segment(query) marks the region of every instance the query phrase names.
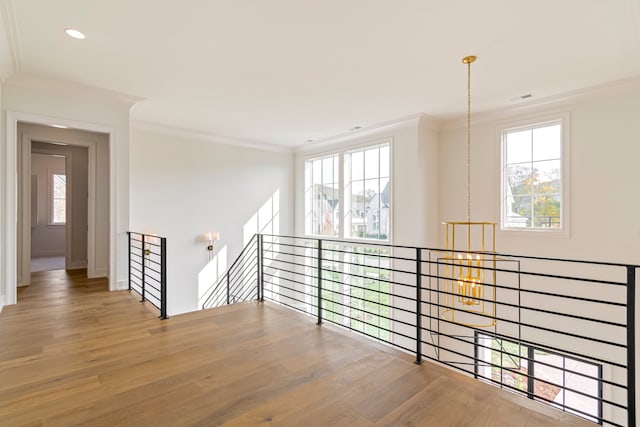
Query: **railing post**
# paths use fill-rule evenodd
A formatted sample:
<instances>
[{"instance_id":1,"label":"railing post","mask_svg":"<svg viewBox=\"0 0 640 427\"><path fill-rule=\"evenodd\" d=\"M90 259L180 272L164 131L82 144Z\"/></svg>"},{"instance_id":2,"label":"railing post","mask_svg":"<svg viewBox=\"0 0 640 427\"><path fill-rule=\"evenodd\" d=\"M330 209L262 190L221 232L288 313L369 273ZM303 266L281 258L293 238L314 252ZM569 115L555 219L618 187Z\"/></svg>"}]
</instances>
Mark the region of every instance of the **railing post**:
<instances>
[{"instance_id":1,"label":"railing post","mask_svg":"<svg viewBox=\"0 0 640 427\"><path fill-rule=\"evenodd\" d=\"M422 282L422 276L421 269L422 271L421 249L416 247L416 359L414 363L419 364L423 363L422 356L422 307L422 296L421 292L422 288L421 284Z\"/></svg>"},{"instance_id":2,"label":"railing post","mask_svg":"<svg viewBox=\"0 0 640 427\"><path fill-rule=\"evenodd\" d=\"M318 239L317 265L317 324L322 324L322 311L321 313L322 307L322 240Z\"/></svg>"},{"instance_id":3,"label":"railing post","mask_svg":"<svg viewBox=\"0 0 640 427\"><path fill-rule=\"evenodd\" d=\"M130 292L132 288L131 285L131 232L127 231L128 245L128 289Z\"/></svg>"},{"instance_id":4,"label":"railing post","mask_svg":"<svg viewBox=\"0 0 640 427\"><path fill-rule=\"evenodd\" d=\"M627 302L627 369L627 410L628 420L627 425L631 427L636 425L636 412L635 408L636 400L636 392L635 345L635 296L636 270L635 266L627 266Z\"/></svg>"},{"instance_id":5,"label":"railing post","mask_svg":"<svg viewBox=\"0 0 640 427\"><path fill-rule=\"evenodd\" d=\"M161 294L161 298L160 319L167 319L167 298L168 300L167 291L167 275L166 268L167 270L166 243L166 238L161 238Z\"/></svg>"},{"instance_id":6,"label":"railing post","mask_svg":"<svg viewBox=\"0 0 640 427\"><path fill-rule=\"evenodd\" d=\"M262 234L258 234L257 247L258 257L257 261L258 263L257 267L258 269L257 273L258 279L257 283L258 291L257 289L258 297L258 301L264 301L264 269L263 248L264 242Z\"/></svg>"},{"instance_id":7,"label":"railing post","mask_svg":"<svg viewBox=\"0 0 640 427\"><path fill-rule=\"evenodd\" d=\"M141 270L141 298L140 302L145 302L145 289L146 275L145 271L146 259L145 240L145 236L143 233L141 236L141 265L142 263Z\"/></svg>"}]
</instances>

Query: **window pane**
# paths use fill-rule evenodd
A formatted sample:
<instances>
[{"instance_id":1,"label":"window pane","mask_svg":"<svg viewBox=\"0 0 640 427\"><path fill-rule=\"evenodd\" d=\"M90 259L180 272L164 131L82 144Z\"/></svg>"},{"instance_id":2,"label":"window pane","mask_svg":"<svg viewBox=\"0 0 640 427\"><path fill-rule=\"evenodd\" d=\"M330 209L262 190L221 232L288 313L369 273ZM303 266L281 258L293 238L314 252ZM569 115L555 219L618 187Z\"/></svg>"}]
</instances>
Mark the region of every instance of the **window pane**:
<instances>
[{"instance_id":1,"label":"window pane","mask_svg":"<svg viewBox=\"0 0 640 427\"><path fill-rule=\"evenodd\" d=\"M548 161L542 161L533 163L536 188L535 191L539 193L547 193L551 192L558 193L561 188L561 165L560 160L552 160Z\"/></svg>"},{"instance_id":2,"label":"window pane","mask_svg":"<svg viewBox=\"0 0 640 427\"><path fill-rule=\"evenodd\" d=\"M51 210L52 208L51 217L51 224L64 224L66 221L66 175L62 174L52 174L52 189Z\"/></svg>"},{"instance_id":3,"label":"window pane","mask_svg":"<svg viewBox=\"0 0 640 427\"><path fill-rule=\"evenodd\" d=\"M350 154L351 160L351 169L352 167L351 178L354 180L359 180L364 178L364 169L363 171L364 163L364 156L363 152L355 152Z\"/></svg>"},{"instance_id":4,"label":"window pane","mask_svg":"<svg viewBox=\"0 0 640 427\"><path fill-rule=\"evenodd\" d=\"M386 146L380 147L380 176L381 178L390 176L390 149L389 145L384 145Z\"/></svg>"},{"instance_id":5,"label":"window pane","mask_svg":"<svg viewBox=\"0 0 640 427\"><path fill-rule=\"evenodd\" d=\"M527 130L508 132L506 136L506 160L507 164L511 164L531 161L532 145L532 130Z\"/></svg>"},{"instance_id":6,"label":"window pane","mask_svg":"<svg viewBox=\"0 0 640 427\"><path fill-rule=\"evenodd\" d=\"M322 182L326 184L327 183L333 183L334 181L333 170L333 158L326 158L323 160L322 169Z\"/></svg>"},{"instance_id":7,"label":"window pane","mask_svg":"<svg viewBox=\"0 0 640 427\"><path fill-rule=\"evenodd\" d=\"M533 227L542 228L557 228L561 226L560 213L560 196L552 194L540 194L535 197L535 201L533 206L534 214L534 223Z\"/></svg>"},{"instance_id":8,"label":"window pane","mask_svg":"<svg viewBox=\"0 0 640 427\"><path fill-rule=\"evenodd\" d=\"M65 198L66 188L66 175L54 174L53 177L53 198Z\"/></svg>"},{"instance_id":9,"label":"window pane","mask_svg":"<svg viewBox=\"0 0 640 427\"><path fill-rule=\"evenodd\" d=\"M531 220L533 216L531 196L515 196L511 198L511 203L507 202L506 207L507 209L505 213L506 215L505 222L510 227L529 227L531 224Z\"/></svg>"},{"instance_id":10,"label":"window pane","mask_svg":"<svg viewBox=\"0 0 640 427\"><path fill-rule=\"evenodd\" d=\"M308 189L305 195L305 231L310 234L337 236L339 223L338 219L339 205L337 155L307 161L305 171L305 185Z\"/></svg>"},{"instance_id":11,"label":"window pane","mask_svg":"<svg viewBox=\"0 0 640 427\"><path fill-rule=\"evenodd\" d=\"M540 128L533 129L533 155L532 160L534 161L552 159L559 159L561 156L561 125L559 124Z\"/></svg>"},{"instance_id":12,"label":"window pane","mask_svg":"<svg viewBox=\"0 0 640 427\"><path fill-rule=\"evenodd\" d=\"M516 195L523 195L530 194L532 191L533 178L532 173L532 168L530 164L517 164L519 165L507 166L507 174L506 181L508 194L515 196Z\"/></svg>"},{"instance_id":13,"label":"window pane","mask_svg":"<svg viewBox=\"0 0 640 427\"><path fill-rule=\"evenodd\" d=\"M365 179L373 178L377 178L379 175L379 148L371 149L365 152Z\"/></svg>"}]
</instances>

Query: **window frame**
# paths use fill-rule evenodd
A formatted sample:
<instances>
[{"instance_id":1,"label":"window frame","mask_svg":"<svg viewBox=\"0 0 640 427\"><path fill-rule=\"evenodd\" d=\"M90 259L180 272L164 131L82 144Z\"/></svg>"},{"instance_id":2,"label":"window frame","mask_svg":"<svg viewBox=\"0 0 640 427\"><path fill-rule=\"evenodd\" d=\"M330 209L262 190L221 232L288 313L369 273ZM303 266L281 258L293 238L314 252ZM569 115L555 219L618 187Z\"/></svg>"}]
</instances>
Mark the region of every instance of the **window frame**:
<instances>
[{"instance_id":1,"label":"window frame","mask_svg":"<svg viewBox=\"0 0 640 427\"><path fill-rule=\"evenodd\" d=\"M394 224L393 220L394 214L394 199L393 195L394 191L393 168L393 137L388 137L334 148L306 154L302 159L303 179L303 200L304 236L312 238L317 238L341 241L356 241L364 243L381 243L392 244L394 232ZM346 226L346 211L344 206L346 181L345 170L345 159L346 155L356 152L383 146L388 144L389 150L389 179L390 183L389 190L389 231L387 239L380 239L364 238L347 236L345 232ZM305 169L307 162L322 159L333 156L338 155L338 177L339 199L338 205L339 231L337 235L333 236L311 233L307 231L306 219L307 213L307 202L305 192L307 188Z\"/></svg>"},{"instance_id":2,"label":"window frame","mask_svg":"<svg viewBox=\"0 0 640 427\"><path fill-rule=\"evenodd\" d=\"M497 127L496 132L497 144L499 155L499 168L498 175L500 194L498 206L500 222L499 231L510 235L533 236L570 237L570 117L570 113L563 113L544 116L539 116L501 123ZM556 228L549 227L543 228L505 226L506 206L505 207L506 196L506 133L515 131L540 128L554 124L559 123L561 127L561 139L560 162L561 166L560 189L560 227Z\"/></svg>"},{"instance_id":3,"label":"window frame","mask_svg":"<svg viewBox=\"0 0 640 427\"><path fill-rule=\"evenodd\" d=\"M47 170L48 182L47 198L48 204L47 225L50 227L66 227L68 220L68 205L67 207L68 197L67 193L68 187L68 176L65 170L49 169ZM55 204L54 199L54 175L61 175L65 176L65 218L64 222L56 222L54 219L54 208Z\"/></svg>"}]
</instances>

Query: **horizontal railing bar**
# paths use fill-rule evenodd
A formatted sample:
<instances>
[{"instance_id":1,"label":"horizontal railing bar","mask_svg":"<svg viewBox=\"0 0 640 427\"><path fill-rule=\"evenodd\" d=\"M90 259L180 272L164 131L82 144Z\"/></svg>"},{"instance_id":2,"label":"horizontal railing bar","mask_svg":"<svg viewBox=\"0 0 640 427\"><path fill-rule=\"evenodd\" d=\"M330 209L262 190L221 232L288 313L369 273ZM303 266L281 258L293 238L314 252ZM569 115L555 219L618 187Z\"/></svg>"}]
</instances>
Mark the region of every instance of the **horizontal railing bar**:
<instances>
[{"instance_id":1,"label":"horizontal railing bar","mask_svg":"<svg viewBox=\"0 0 640 427\"><path fill-rule=\"evenodd\" d=\"M274 286L277 286L296 293L301 294L305 296L312 297L316 297L316 295L310 294L306 292L293 288L287 286L283 284L277 284L269 282ZM276 278L289 281L293 281L295 283L300 283L289 279L283 279L276 276L270 275L266 274L265 272L265 276L267 276Z\"/></svg>"},{"instance_id":2,"label":"horizontal railing bar","mask_svg":"<svg viewBox=\"0 0 640 427\"><path fill-rule=\"evenodd\" d=\"M491 252L491 255L515 258L520 258L524 259L548 261L588 264L617 267L629 267L640 268L640 264L630 264L599 261L581 260L557 258L534 256L515 254L508 254L496 252ZM371 246L418 250L430 252L482 254L484 252L474 251L454 251L440 248L399 245L393 245L390 243L382 243L363 241L360 246ZM342 240L333 238L315 237L299 237L287 235L282 235L262 234L266 237L270 237L285 238L297 240L316 241L321 240L325 242L331 242L355 245L360 243L352 240Z\"/></svg>"},{"instance_id":3,"label":"horizontal railing bar","mask_svg":"<svg viewBox=\"0 0 640 427\"><path fill-rule=\"evenodd\" d=\"M357 277L365 279L378 281L396 285L410 287L415 289L416 284L408 284L400 282L396 282L390 279L379 278L375 278L359 274L353 273L343 273L339 271L325 268L322 268L322 272L323 271L340 274L352 277Z\"/></svg>"},{"instance_id":4,"label":"horizontal railing bar","mask_svg":"<svg viewBox=\"0 0 640 427\"><path fill-rule=\"evenodd\" d=\"M502 346L499 350L482 344L462 339L457 336L449 336L449 338L458 340L468 344L499 352L502 355L512 356L519 359L533 362L537 365L541 365L553 368L553 369L560 370L564 373L574 374L581 377L598 381L627 391L627 386L623 384L614 382L567 368L561 367L535 358L531 359L526 355L520 355L504 350ZM499 336L489 335L486 336L495 339L509 341L520 346L532 347L537 350L539 350L559 356L563 357L566 355L560 352L548 349L538 344L526 344L513 339L504 339ZM589 360L574 358L574 360L594 366L601 366ZM503 368L499 365L495 365L480 359L473 358L474 360L489 364L493 366ZM520 372L514 371L513 373L524 374ZM509 369L508 367L503 369Z\"/></svg>"},{"instance_id":5,"label":"horizontal railing bar","mask_svg":"<svg viewBox=\"0 0 640 427\"><path fill-rule=\"evenodd\" d=\"M584 317L578 315L568 314L557 312L548 312L554 315L563 316L605 324L609 324L613 326L626 328L626 324L616 323L615 322L602 319L596 319ZM514 303L502 302L487 298L475 297L476 300L486 302L500 306L508 306L521 309L535 311L543 311L535 307L519 305ZM435 293L439 296L442 295L457 297L460 296L454 292L422 288L428 292ZM439 307L450 308L451 307L430 301L426 303ZM489 315L483 315L486 317L494 317ZM595 301L592 303L599 303L601 302ZM478 313L477 315L482 315Z\"/></svg>"},{"instance_id":6,"label":"horizontal railing bar","mask_svg":"<svg viewBox=\"0 0 640 427\"><path fill-rule=\"evenodd\" d=\"M407 312L405 313L416 314L412 311L398 306L393 305L385 304L381 302L369 300L351 295L352 294L347 294L337 291L326 288L323 288L323 291L331 292L335 294L347 297L351 299L356 299L356 300L368 302L380 305L380 306L387 307L392 309ZM390 294L385 294L397 298L401 296ZM406 298L414 302L417 300ZM331 281L329 278L322 281ZM365 288L359 288L357 289L370 290ZM372 290L372 292L378 292L373 290ZM414 324L410 326L415 326Z\"/></svg>"},{"instance_id":7,"label":"horizontal railing bar","mask_svg":"<svg viewBox=\"0 0 640 427\"><path fill-rule=\"evenodd\" d=\"M463 362L443 362L437 358L434 358L426 354L422 354L423 357L438 363L443 363L465 373L476 376L475 368L473 372L456 365ZM527 396L527 392L492 378L482 376L481 379L501 386L501 388L507 388L525 396ZM555 402L539 396L535 395L535 398L546 401L554 405L563 406L572 411L582 412L574 408L566 405L560 405ZM594 418L599 418L608 423L618 426L618 424L613 423L603 418L601 418L592 414L584 413L588 416ZM447 349L446 351L456 354L461 354L454 350ZM626 407L622 407L622 409L627 409Z\"/></svg>"},{"instance_id":8,"label":"horizontal railing bar","mask_svg":"<svg viewBox=\"0 0 640 427\"><path fill-rule=\"evenodd\" d=\"M623 364L589 355L587 359L594 361L626 369L626 364ZM568 350L554 347L545 344L544 347L554 350L556 352L581 358L585 357L585 355ZM460 326L460 324L438 317L426 314L421 316L434 320L443 322L448 324ZM442 335L449 337L454 337L452 336L429 328L423 327L422 330L431 333L431 334ZM513 340L533 346L540 346L540 344L530 341L512 337ZM518 324L515 322L508 322L513 323Z\"/></svg>"},{"instance_id":9,"label":"horizontal railing bar","mask_svg":"<svg viewBox=\"0 0 640 427\"><path fill-rule=\"evenodd\" d=\"M389 333L392 335L403 337L412 340L416 338L399 332L390 330L379 325L375 325L367 323L365 321L345 316L326 307L321 308L328 312L339 316L348 318L350 320L354 320L363 324L371 326ZM365 335L369 336L378 340L382 342L385 342L393 346L404 349L410 352L414 350L407 349L403 347L396 343L392 342L384 341L379 338L358 330L357 329L353 329ZM327 321L336 325L342 326L348 328L339 323L331 320L323 316L323 321Z\"/></svg>"},{"instance_id":10,"label":"horizontal railing bar","mask_svg":"<svg viewBox=\"0 0 640 427\"><path fill-rule=\"evenodd\" d=\"M481 267L475 267L485 271L489 271L502 272L520 275L525 275L539 277L552 278L598 284L621 286L626 286L626 282L609 281L597 279L591 279L583 277L557 275L528 271L510 270L502 268L486 266ZM454 268L459 268L461 264L456 264L455 261L450 262L436 261L423 261L423 263L447 266ZM508 260L510 262L521 262L514 258L513 260ZM478 252L478 254L486 255L486 252ZM507 262L507 260L500 260L500 261ZM467 267L463 265L463 269Z\"/></svg>"},{"instance_id":11,"label":"horizontal railing bar","mask_svg":"<svg viewBox=\"0 0 640 427\"><path fill-rule=\"evenodd\" d=\"M268 272L264 271L265 276L268 276L280 279L280 280L284 280L301 285L305 286L306 287L310 287L314 289L317 289L313 285L293 279L282 276L277 276ZM315 296L312 294L307 294L307 295L311 296ZM298 291L301 292L303 291Z\"/></svg>"},{"instance_id":12,"label":"horizontal railing bar","mask_svg":"<svg viewBox=\"0 0 640 427\"><path fill-rule=\"evenodd\" d=\"M598 300L591 298L560 294L543 291L538 291L527 288L517 288L510 286L488 283L490 282L479 282L478 284L499 289L503 289L515 292L523 292L538 295L554 296L555 297L589 302L620 307L626 307L626 304L617 302ZM455 277L429 274L421 274L422 277L446 281L455 281ZM432 292L439 292L437 289L431 288L423 288Z\"/></svg>"}]
</instances>

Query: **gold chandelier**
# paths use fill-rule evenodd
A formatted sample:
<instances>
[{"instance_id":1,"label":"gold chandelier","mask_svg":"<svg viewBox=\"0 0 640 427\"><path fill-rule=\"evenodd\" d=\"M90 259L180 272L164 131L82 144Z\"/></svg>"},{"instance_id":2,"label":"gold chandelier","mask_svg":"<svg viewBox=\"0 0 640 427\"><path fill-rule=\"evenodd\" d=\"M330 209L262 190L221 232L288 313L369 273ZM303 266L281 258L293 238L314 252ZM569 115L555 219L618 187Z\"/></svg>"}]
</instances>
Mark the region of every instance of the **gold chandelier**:
<instances>
[{"instance_id":1,"label":"gold chandelier","mask_svg":"<svg viewBox=\"0 0 640 427\"><path fill-rule=\"evenodd\" d=\"M467 122L466 155L466 200L467 204L466 221L458 221L442 222L446 229L446 254L441 260L445 267L445 307L442 313L443 318L452 322L472 327L495 327L495 293L496 271L495 240L496 222L480 222L471 220L471 64L476 60L476 56L468 56L462 59L462 63L467 65Z\"/></svg>"}]
</instances>

